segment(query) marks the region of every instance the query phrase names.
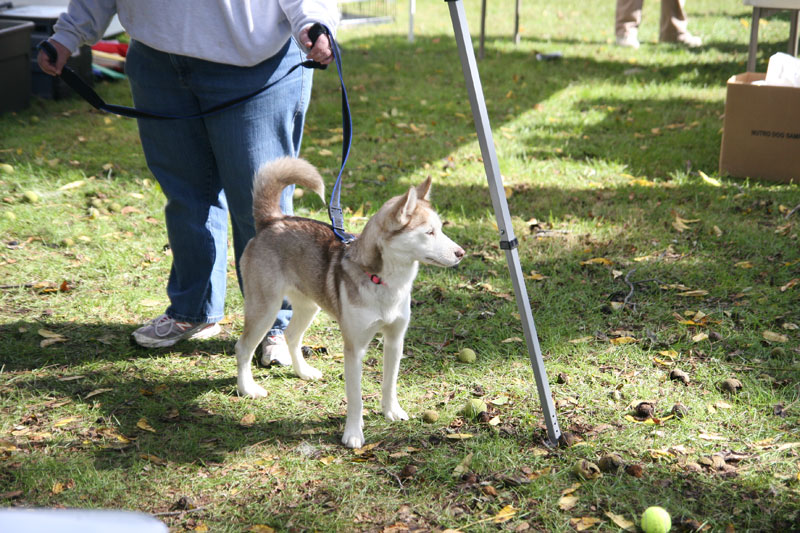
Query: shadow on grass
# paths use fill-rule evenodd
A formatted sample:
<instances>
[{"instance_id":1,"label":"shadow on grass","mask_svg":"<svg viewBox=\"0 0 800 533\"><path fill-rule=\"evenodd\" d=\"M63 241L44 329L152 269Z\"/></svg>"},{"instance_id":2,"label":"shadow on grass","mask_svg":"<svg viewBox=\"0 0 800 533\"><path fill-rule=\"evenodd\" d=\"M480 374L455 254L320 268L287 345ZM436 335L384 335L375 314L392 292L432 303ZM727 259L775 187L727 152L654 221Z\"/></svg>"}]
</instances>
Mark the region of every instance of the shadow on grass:
<instances>
[{"instance_id":1,"label":"shadow on grass","mask_svg":"<svg viewBox=\"0 0 800 533\"><path fill-rule=\"evenodd\" d=\"M354 138L349 168L367 168L379 174L387 168L405 170L441 160L475 133L458 55L452 35L418 38L413 45L398 35L347 40L344 51L345 71L354 122ZM674 65L632 64L625 59L603 59L605 54L578 56L566 55L561 61L539 62L532 52L490 50L479 65L489 115L495 129L532 110L558 92L578 83L640 84L644 86L678 79L690 88L724 87L727 78L743 69L738 61L698 60L694 53L676 57ZM621 140L638 132L680 121L688 114L703 116L703 128L710 130L695 139L692 147L700 151L692 156L698 168L715 169L719 146L718 119L723 105L689 97L663 100L616 99L600 102L576 102L575 106L610 106L642 112L642 120L632 125L618 120L621 111L617 110L603 124L590 127L583 135L591 138L578 150L604 160L626 163L632 172L668 175L685 168L685 161L656 161L636 152L638 146ZM85 134L87 141L79 144L64 134L72 118L59 114L66 106L88 111L88 104L36 101L31 110L20 114L23 119L32 114L51 116L40 124L27 124L13 135L42 138L43 156L71 160L88 173L97 173L95 156L103 152L102 113L95 113L93 124ZM341 124L338 78L330 71L315 74L315 93L307 119L307 140L304 155L321 166L338 166L338 156L324 157L314 153L314 137L327 139ZM584 128L581 124L550 124L546 128L554 134L550 138L530 137L530 148L541 156L543 147L553 147ZM123 158L115 175L121 179L140 177L131 158L144 161L135 142L131 155ZM102 84L99 91L112 100L125 99L128 92L124 83ZM738 43L710 43L703 53L717 50L726 57L739 49ZM397 123L413 123L424 127L421 133L397 127ZM586 46L580 40L563 40L564 46ZM125 135L131 135L132 127L124 127Z\"/></svg>"}]
</instances>

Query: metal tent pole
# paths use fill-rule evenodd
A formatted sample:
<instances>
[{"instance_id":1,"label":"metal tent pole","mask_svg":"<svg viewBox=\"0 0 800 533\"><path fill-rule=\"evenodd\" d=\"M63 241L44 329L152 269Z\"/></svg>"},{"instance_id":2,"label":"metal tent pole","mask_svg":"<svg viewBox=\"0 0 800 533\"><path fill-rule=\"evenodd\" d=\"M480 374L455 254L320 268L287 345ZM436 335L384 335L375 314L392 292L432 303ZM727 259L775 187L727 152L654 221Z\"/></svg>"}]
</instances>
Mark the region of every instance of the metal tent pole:
<instances>
[{"instance_id":1,"label":"metal tent pole","mask_svg":"<svg viewBox=\"0 0 800 533\"><path fill-rule=\"evenodd\" d=\"M493 206L501 239L500 246L504 251L511 276L517 304L523 327L530 360L533 370L550 443L556 445L561 434L558 423L534 322L517 250L518 242L514 235L489 121L481 84L462 0L444 0L448 3L477 134L483 159Z\"/></svg>"}]
</instances>

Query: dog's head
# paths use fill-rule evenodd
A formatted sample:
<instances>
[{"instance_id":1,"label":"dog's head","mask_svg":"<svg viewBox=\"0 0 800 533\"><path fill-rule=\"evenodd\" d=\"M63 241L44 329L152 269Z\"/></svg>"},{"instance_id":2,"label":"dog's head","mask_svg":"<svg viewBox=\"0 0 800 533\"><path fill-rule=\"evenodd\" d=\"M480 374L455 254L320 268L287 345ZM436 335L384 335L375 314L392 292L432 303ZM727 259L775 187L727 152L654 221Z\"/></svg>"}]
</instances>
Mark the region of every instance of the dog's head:
<instances>
[{"instance_id":1,"label":"dog's head","mask_svg":"<svg viewBox=\"0 0 800 533\"><path fill-rule=\"evenodd\" d=\"M429 176L422 184L408 190L404 195L390 199L376 216L381 215L379 221L388 236L384 241L382 247L383 253L411 259L427 264L445 267L456 266L466 254L462 248L443 233L441 220L435 211L431 208L430 199L431 180Z\"/></svg>"}]
</instances>

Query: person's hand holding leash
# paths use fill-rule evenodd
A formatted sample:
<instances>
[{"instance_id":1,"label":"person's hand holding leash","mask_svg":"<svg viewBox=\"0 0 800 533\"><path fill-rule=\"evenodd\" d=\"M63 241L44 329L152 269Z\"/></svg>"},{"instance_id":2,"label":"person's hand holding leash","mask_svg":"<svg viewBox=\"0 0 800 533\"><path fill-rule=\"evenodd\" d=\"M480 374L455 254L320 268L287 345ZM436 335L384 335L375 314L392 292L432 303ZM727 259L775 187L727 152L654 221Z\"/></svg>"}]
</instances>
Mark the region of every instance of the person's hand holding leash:
<instances>
[{"instance_id":1,"label":"person's hand holding leash","mask_svg":"<svg viewBox=\"0 0 800 533\"><path fill-rule=\"evenodd\" d=\"M61 75L63 67L71 56L71 52L66 47L54 40L50 40L48 41L57 52L57 56L53 62L44 50L40 49L37 58L37 62L42 71L47 74L53 76Z\"/></svg>"},{"instance_id":2,"label":"person's hand holding leash","mask_svg":"<svg viewBox=\"0 0 800 533\"><path fill-rule=\"evenodd\" d=\"M301 44L306 48L310 50L306 58L312 60L324 65L330 64L334 58L330 42L327 35L322 32L313 43L309 35L309 31L314 26L308 26L301 30L300 35Z\"/></svg>"}]
</instances>

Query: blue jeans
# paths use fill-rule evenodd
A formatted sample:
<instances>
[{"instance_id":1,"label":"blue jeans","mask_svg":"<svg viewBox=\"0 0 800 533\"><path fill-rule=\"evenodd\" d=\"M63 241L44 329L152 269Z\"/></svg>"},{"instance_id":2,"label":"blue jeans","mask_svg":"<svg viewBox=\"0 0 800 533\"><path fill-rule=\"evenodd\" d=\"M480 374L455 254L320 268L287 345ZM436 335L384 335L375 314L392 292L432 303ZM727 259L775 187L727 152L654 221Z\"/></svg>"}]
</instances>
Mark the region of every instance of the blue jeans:
<instances>
[{"instance_id":1,"label":"blue jeans","mask_svg":"<svg viewBox=\"0 0 800 533\"><path fill-rule=\"evenodd\" d=\"M139 133L147 163L166 196L165 219L173 260L167 288L170 305L165 313L173 319L195 323L212 323L223 319L226 284L229 212L232 223L237 276L241 287L239 260L246 244L255 234L252 210L252 183L255 172L265 163L281 156L298 156L304 120L311 92L312 72L301 67L275 86L239 106L205 118L186 120L138 119ZM278 54L253 67L240 67L160 52L138 42L131 43L125 66L136 107L174 115L190 115L258 89L283 76L290 68L304 59L301 51L291 39ZM285 302L270 334L284 330L292 313L289 303ZM292 188L286 188L280 200L284 213L292 214Z\"/></svg>"}]
</instances>

